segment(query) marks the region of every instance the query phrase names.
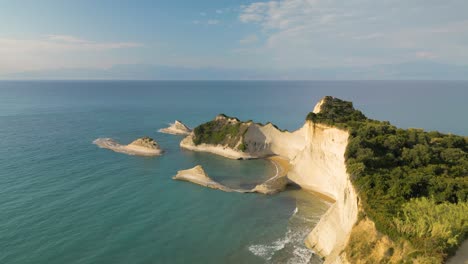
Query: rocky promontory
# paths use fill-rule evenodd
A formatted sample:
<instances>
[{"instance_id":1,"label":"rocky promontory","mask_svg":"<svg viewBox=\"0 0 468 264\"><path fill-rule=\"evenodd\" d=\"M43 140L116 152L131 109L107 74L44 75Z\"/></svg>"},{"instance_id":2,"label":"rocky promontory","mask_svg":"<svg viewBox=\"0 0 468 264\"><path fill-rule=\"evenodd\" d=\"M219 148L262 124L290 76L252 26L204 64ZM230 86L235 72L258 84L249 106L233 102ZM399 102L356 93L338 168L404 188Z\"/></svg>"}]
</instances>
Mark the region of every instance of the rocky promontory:
<instances>
[{"instance_id":1,"label":"rocky promontory","mask_svg":"<svg viewBox=\"0 0 468 264\"><path fill-rule=\"evenodd\" d=\"M468 188L466 184L468 148L468 137L432 132L426 132L421 129L399 129L388 122L369 119L350 102L326 95L307 116L303 126L294 132L283 131L270 123L265 125L222 115L195 128L192 133L181 141L180 146L188 150L208 152L233 159L265 158L274 155L287 159L291 167L286 177L304 189L322 194L334 202L306 239L306 244L325 259L325 263L406 263L414 260L418 263L443 263L468 236L466 225L468 218L466 213ZM269 193L271 186L284 184L284 179L273 178L245 192L255 192ZM452 233L434 232L443 228Z\"/></svg>"}]
</instances>

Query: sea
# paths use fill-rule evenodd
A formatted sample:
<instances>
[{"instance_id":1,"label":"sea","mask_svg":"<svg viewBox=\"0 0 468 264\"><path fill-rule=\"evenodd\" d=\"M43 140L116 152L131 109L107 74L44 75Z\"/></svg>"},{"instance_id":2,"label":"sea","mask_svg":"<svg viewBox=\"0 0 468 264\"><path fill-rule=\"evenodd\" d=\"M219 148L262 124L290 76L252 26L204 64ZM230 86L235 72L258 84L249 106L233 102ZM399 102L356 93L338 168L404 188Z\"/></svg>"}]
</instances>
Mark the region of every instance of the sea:
<instances>
[{"instance_id":1,"label":"sea","mask_svg":"<svg viewBox=\"0 0 468 264\"><path fill-rule=\"evenodd\" d=\"M192 127L211 120L220 113L258 122L272 122L282 129L294 130L302 126L306 116L323 96L330 95L351 101L370 118L389 121L401 128L413 127L464 135L468 135L468 81L0 81L0 264L19 264L222 263L322 263L321 259L304 245L304 239L331 205L314 194L293 186L276 195L228 193L199 186L194 184L171 180L177 171L201 164L212 178L230 187L250 187L275 174L275 166L266 160L237 161L206 153L198 153L180 149L179 143L183 137L156 132L177 119ZM131 156L99 148L91 142L98 138L111 138L125 145L142 136L149 136L155 139L166 152L160 157Z\"/></svg>"}]
</instances>

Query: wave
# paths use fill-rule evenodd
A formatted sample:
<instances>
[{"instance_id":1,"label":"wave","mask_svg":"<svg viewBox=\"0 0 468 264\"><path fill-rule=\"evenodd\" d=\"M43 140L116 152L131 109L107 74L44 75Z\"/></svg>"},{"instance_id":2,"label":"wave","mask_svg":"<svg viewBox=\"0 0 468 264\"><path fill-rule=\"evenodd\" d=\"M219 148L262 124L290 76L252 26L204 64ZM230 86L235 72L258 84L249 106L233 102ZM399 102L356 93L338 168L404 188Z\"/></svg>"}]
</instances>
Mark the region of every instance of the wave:
<instances>
[{"instance_id":1,"label":"wave","mask_svg":"<svg viewBox=\"0 0 468 264\"><path fill-rule=\"evenodd\" d=\"M271 243L265 244L260 244L252 245L248 247L249 251L255 255L260 257L267 261L265 263L285 263L296 264L309 263L311 259L314 254L314 252L306 247L303 242L305 238L310 231L309 228L305 229L294 230L289 227L284 237L283 237L276 240Z\"/></svg>"},{"instance_id":2,"label":"wave","mask_svg":"<svg viewBox=\"0 0 468 264\"><path fill-rule=\"evenodd\" d=\"M321 214L317 214L311 213L307 208L299 210L300 204L294 210L290 218L286 233L281 237L271 242L250 245L248 249L251 253L265 260L266 263L289 263L293 264L310 263L320 263L322 262L318 256L310 249L305 246L304 241L314 226L320 219Z\"/></svg>"}]
</instances>

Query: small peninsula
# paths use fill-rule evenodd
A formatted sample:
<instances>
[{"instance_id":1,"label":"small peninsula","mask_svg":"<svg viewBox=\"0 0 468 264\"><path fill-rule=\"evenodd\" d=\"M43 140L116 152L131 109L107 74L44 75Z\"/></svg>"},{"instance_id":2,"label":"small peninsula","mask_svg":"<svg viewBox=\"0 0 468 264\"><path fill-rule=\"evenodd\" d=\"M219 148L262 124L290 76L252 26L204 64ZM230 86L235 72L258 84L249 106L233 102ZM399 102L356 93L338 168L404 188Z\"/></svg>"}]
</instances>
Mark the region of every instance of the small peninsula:
<instances>
[{"instance_id":1,"label":"small peninsula","mask_svg":"<svg viewBox=\"0 0 468 264\"><path fill-rule=\"evenodd\" d=\"M143 137L135 140L127 145L123 145L110 138L99 138L92 142L101 148L104 148L112 150L116 152L122 153L130 155L147 156L157 156L162 154L162 150L157 142L153 139L149 137Z\"/></svg>"},{"instance_id":2,"label":"small peninsula","mask_svg":"<svg viewBox=\"0 0 468 264\"><path fill-rule=\"evenodd\" d=\"M190 134L192 130L187 126L180 121L179 120L175 120L175 122L170 124L170 126L166 128L163 128L157 131L168 134L177 135L186 135Z\"/></svg>"},{"instance_id":3,"label":"small peninsula","mask_svg":"<svg viewBox=\"0 0 468 264\"><path fill-rule=\"evenodd\" d=\"M286 177L306 190L316 192L326 196L334 202L305 240L306 245L325 258L325 263L442 263L452 256L468 235L468 137L432 132L426 132L421 129L399 129L388 122L369 119L350 102L326 95L307 116L304 125L294 132L282 131L272 124L260 124L249 121L243 122L236 118L221 114L211 121L200 125L181 141L180 146L188 150L208 152L233 159L248 159L278 156L288 160L289 170Z\"/></svg>"}]
</instances>

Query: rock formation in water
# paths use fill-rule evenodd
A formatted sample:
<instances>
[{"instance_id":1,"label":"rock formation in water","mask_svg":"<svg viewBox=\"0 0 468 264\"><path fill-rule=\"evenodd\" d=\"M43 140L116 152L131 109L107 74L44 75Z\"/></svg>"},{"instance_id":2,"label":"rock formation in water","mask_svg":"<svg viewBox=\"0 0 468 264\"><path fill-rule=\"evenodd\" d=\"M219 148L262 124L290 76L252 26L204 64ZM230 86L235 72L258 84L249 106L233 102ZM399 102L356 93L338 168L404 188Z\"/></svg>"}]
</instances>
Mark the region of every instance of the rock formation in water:
<instances>
[{"instance_id":1,"label":"rock formation in water","mask_svg":"<svg viewBox=\"0 0 468 264\"><path fill-rule=\"evenodd\" d=\"M337 259L340 252L344 249L346 241L357 219L358 209L357 196L346 171L344 155L347 146L348 132L329 126L306 121L303 127L293 132L279 130L276 126L270 123L264 125L255 123L251 121L242 122L235 118L219 115L214 120L195 128L193 133L182 140L180 144L182 148L198 151L208 152L234 159L261 158L273 155L278 155L290 160L291 167L287 177L305 189L323 194L336 201L322 218L307 239L306 243L322 256L328 256L327 260ZM259 185L254 188L258 191L264 191L265 185ZM320 101L315 108L316 112L320 110L320 105L324 103Z\"/></svg>"},{"instance_id":2,"label":"rock formation in water","mask_svg":"<svg viewBox=\"0 0 468 264\"><path fill-rule=\"evenodd\" d=\"M190 134L192 130L187 126L181 122L177 120L175 120L175 122L171 124L170 125L169 127L160 129L159 132L164 133L176 135L188 135Z\"/></svg>"},{"instance_id":3,"label":"rock formation in water","mask_svg":"<svg viewBox=\"0 0 468 264\"><path fill-rule=\"evenodd\" d=\"M108 138L100 138L96 139L93 143L97 145L101 148L104 148L112 150L116 152L122 153L130 155L149 156L154 156L161 155L163 151L161 149L158 143L153 139L149 137L142 137L134 141L127 145L122 145L112 139Z\"/></svg>"},{"instance_id":4,"label":"rock formation in water","mask_svg":"<svg viewBox=\"0 0 468 264\"><path fill-rule=\"evenodd\" d=\"M247 152L242 151L243 147L242 142L242 136L247 130L252 122L241 122L236 118L232 118L222 114L216 116L214 120L197 127L192 133L181 141L180 146L183 148L196 151L213 153L233 159L245 159L256 158L256 156L252 156Z\"/></svg>"},{"instance_id":5,"label":"rock formation in water","mask_svg":"<svg viewBox=\"0 0 468 264\"><path fill-rule=\"evenodd\" d=\"M278 177L274 177L268 180L263 183L257 185L249 192L252 192L271 195L282 191L285 189L288 183L288 180L286 176L280 176Z\"/></svg>"},{"instance_id":6,"label":"rock formation in water","mask_svg":"<svg viewBox=\"0 0 468 264\"><path fill-rule=\"evenodd\" d=\"M175 180L179 180L191 182L209 188L221 190L227 192L252 193L258 193L265 194L269 195L277 193L285 189L288 182L286 175L287 171L279 172L276 175L264 182L255 186L254 188L250 189L234 189L223 185L215 181L208 176L200 164L193 168L185 170L181 170L172 178Z\"/></svg>"},{"instance_id":7,"label":"rock formation in water","mask_svg":"<svg viewBox=\"0 0 468 264\"><path fill-rule=\"evenodd\" d=\"M273 155L277 155L289 160L291 167L287 177L304 189L322 194L335 201L306 239L306 244L320 255L325 257L325 263L352 263L356 262L369 263L389 262L394 263L411 258L410 253L415 251L403 236L397 244L379 230L366 211L369 205L363 206L361 197L359 197L349 172L351 170L357 175L365 169L365 163L345 159L350 139L356 145L360 138L356 136L357 131L369 136L369 142L364 144L375 144L376 140L387 139L375 147L377 151L383 148L391 149L393 145L398 145L401 140L398 135L408 136L410 142L413 131L398 131L388 123L368 119L359 111L354 109L351 103L328 96L322 99L308 116L303 127L293 132L282 131L270 123L263 125L250 121L242 122L236 118L220 115L211 121L196 127L192 133L181 141L180 146L186 149L211 153L234 159L264 158ZM448 141L448 149L440 155L447 155L448 164L455 164L456 173L463 169L463 157L466 157L467 138L438 134L431 134L438 149L440 142ZM421 253L417 256L422 260L434 259L436 263L445 257L443 252L427 256ZM394 157L383 152L376 166ZM373 151L360 145L361 156ZM261 191L268 185L268 181L251 190ZM430 135L420 134L420 140L424 141ZM420 162L421 153L416 155L415 162ZM411 157L410 151L406 150L406 158ZM414 143L409 142L407 148L413 148ZM398 166L396 162L386 166ZM391 215L386 221L394 221ZM372 162L372 154L367 161ZM459 161L449 160L449 156ZM401 145L397 151L403 150ZM358 219L358 214L364 216ZM369 245L379 245L376 248ZM424 147L419 146L415 151ZM455 145L457 150L452 149ZM347 166L351 163L352 167Z\"/></svg>"},{"instance_id":8,"label":"rock formation in water","mask_svg":"<svg viewBox=\"0 0 468 264\"><path fill-rule=\"evenodd\" d=\"M193 168L185 170L180 170L173 178L174 180L178 180L191 182L196 184L210 188L217 189L229 192L233 190L224 186L213 180L208 176L204 170L201 165L198 165Z\"/></svg>"}]
</instances>

